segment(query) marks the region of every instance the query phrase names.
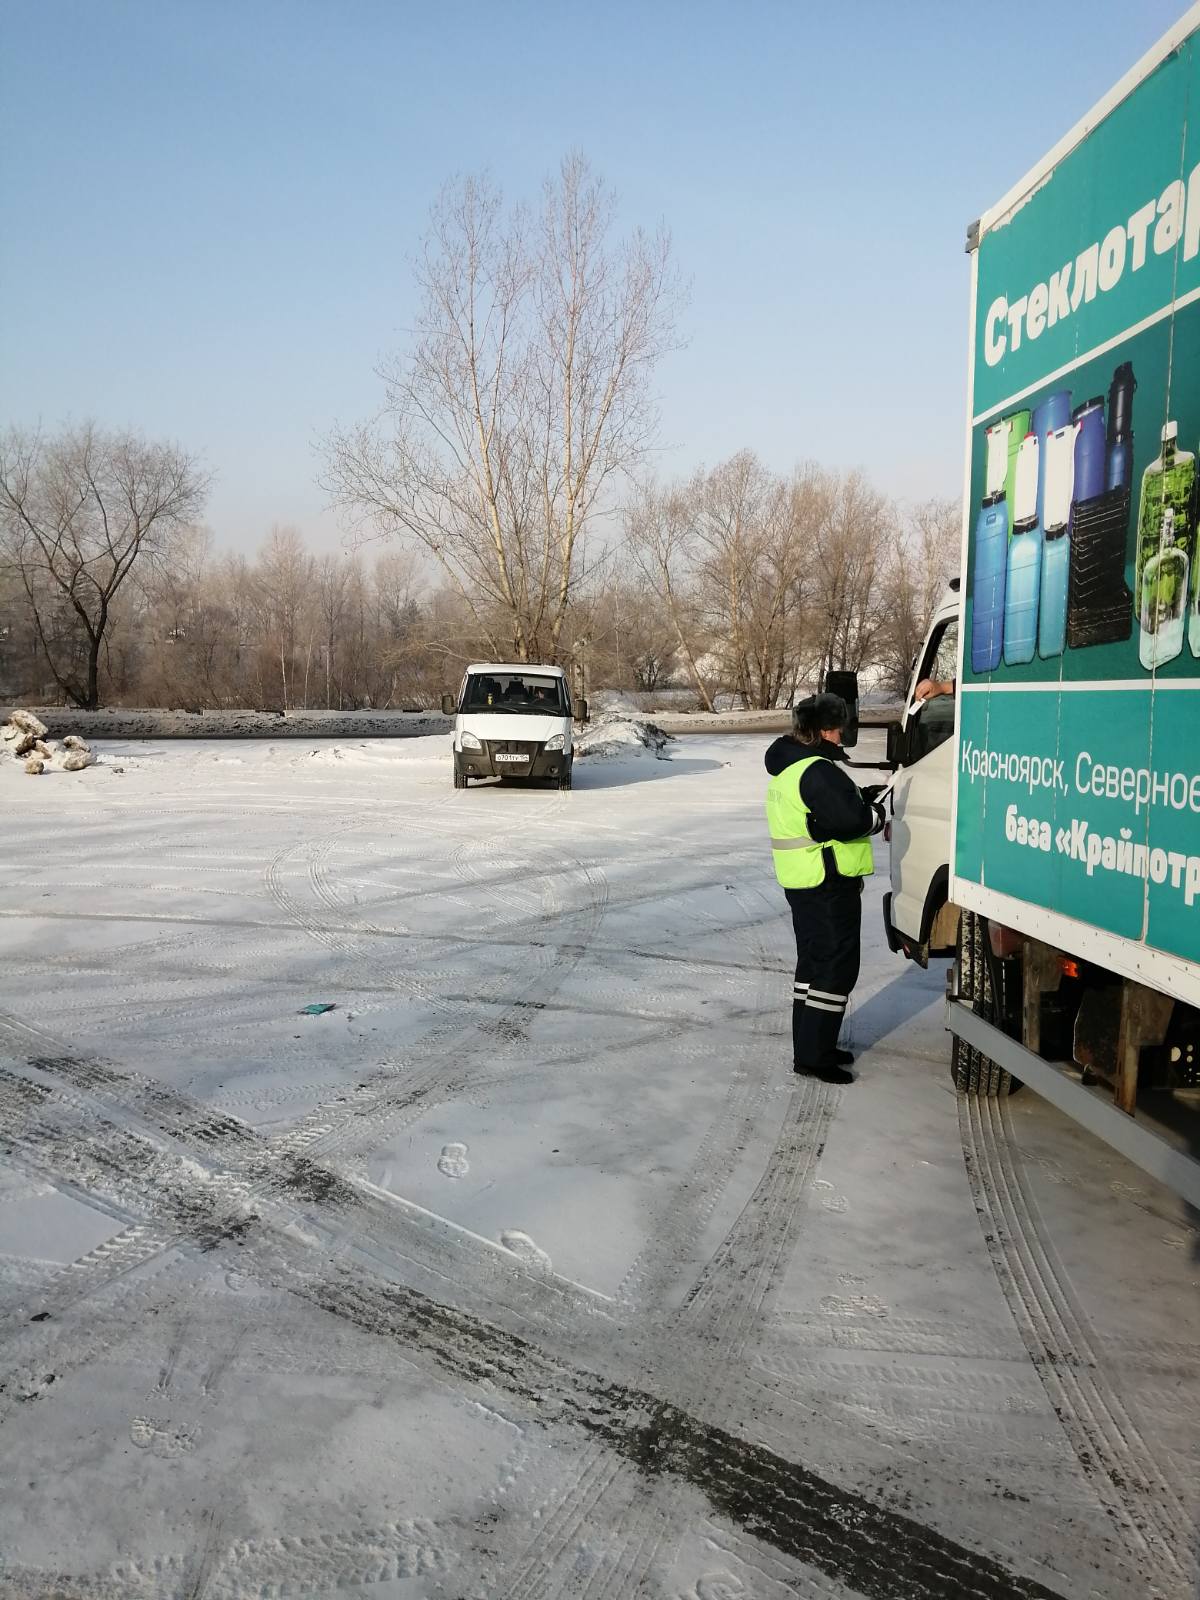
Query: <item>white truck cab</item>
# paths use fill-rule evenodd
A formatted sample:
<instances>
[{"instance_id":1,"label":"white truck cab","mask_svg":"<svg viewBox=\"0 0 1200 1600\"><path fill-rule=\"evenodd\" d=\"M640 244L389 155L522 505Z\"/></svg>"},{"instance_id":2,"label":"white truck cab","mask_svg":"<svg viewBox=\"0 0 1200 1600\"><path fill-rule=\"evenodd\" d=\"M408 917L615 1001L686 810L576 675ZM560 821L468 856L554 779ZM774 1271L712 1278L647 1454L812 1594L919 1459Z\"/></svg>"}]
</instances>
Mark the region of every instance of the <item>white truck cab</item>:
<instances>
[{"instance_id":1,"label":"white truck cab","mask_svg":"<svg viewBox=\"0 0 1200 1600\"><path fill-rule=\"evenodd\" d=\"M573 709L567 675L561 667L523 663L474 663L468 666L457 696L443 696L442 712L454 718L453 740L454 788L467 788L470 778L549 779L561 789L572 788L573 747L572 738ZM586 719L586 704L579 705L580 719Z\"/></svg>"},{"instance_id":2,"label":"white truck cab","mask_svg":"<svg viewBox=\"0 0 1200 1600\"><path fill-rule=\"evenodd\" d=\"M896 768L890 827L890 889L884 900L885 927L890 948L926 965L930 957L953 956L959 916L949 897L957 694L943 694L916 704L915 687L926 679L953 684L957 673L960 600L958 580L949 586L937 609L920 656L916 659L905 711L898 729L889 730L888 764Z\"/></svg>"}]
</instances>

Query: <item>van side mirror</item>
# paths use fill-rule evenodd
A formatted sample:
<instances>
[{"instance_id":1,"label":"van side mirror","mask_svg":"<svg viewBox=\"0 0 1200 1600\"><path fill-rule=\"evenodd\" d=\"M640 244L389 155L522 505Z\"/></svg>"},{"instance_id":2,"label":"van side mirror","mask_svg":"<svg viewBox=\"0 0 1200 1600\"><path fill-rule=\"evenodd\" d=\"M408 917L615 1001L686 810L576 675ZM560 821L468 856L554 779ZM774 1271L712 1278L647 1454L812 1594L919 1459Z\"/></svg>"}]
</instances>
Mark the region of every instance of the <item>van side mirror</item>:
<instances>
[{"instance_id":1,"label":"van side mirror","mask_svg":"<svg viewBox=\"0 0 1200 1600\"><path fill-rule=\"evenodd\" d=\"M885 766L891 770L896 770L905 765L908 757L908 742L906 728L899 722L892 722L886 726L886 753Z\"/></svg>"},{"instance_id":2,"label":"van side mirror","mask_svg":"<svg viewBox=\"0 0 1200 1600\"><path fill-rule=\"evenodd\" d=\"M441 710L444 715L452 717L456 715L457 706L455 696L448 694L443 694L441 698Z\"/></svg>"},{"instance_id":3,"label":"van side mirror","mask_svg":"<svg viewBox=\"0 0 1200 1600\"><path fill-rule=\"evenodd\" d=\"M842 734L842 745L846 748L854 748L858 741L859 694L857 673L849 671L830 671L825 674L824 692L839 696L846 704L851 714Z\"/></svg>"}]
</instances>

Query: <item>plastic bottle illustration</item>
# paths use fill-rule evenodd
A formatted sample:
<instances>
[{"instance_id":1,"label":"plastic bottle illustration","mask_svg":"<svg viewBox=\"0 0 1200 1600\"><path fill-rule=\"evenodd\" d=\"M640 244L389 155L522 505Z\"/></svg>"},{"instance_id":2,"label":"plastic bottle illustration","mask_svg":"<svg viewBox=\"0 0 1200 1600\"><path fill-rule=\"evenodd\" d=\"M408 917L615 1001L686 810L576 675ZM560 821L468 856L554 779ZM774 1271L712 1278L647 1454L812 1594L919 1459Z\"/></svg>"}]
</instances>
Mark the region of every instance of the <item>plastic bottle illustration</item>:
<instances>
[{"instance_id":1,"label":"plastic bottle illustration","mask_svg":"<svg viewBox=\"0 0 1200 1600\"><path fill-rule=\"evenodd\" d=\"M1033 660L1037 641L1039 597L1042 557L1042 531L1036 516L1040 450L1037 435L1029 432L1023 440L1018 453L1013 499L1011 503L1012 531L1009 542L1003 649L1004 661L1010 665L1023 664Z\"/></svg>"},{"instance_id":2,"label":"plastic bottle illustration","mask_svg":"<svg viewBox=\"0 0 1200 1600\"><path fill-rule=\"evenodd\" d=\"M1187 608L1189 566L1196 524L1196 457L1177 446L1177 423L1171 419L1162 428L1162 447L1159 457L1146 468L1142 480L1138 514L1135 571L1135 611L1140 630L1139 655L1144 666L1153 667L1173 658L1182 646L1182 620ZM1171 651L1177 619L1179 623L1179 644Z\"/></svg>"},{"instance_id":3,"label":"plastic bottle illustration","mask_svg":"<svg viewBox=\"0 0 1200 1600\"><path fill-rule=\"evenodd\" d=\"M1031 414L1027 409L1012 414L1007 420L1009 426L1008 439L1008 456L1004 487L1009 509L1010 537L1014 520L1014 508L1017 465L1021 447L1030 430Z\"/></svg>"},{"instance_id":4,"label":"plastic bottle illustration","mask_svg":"<svg viewBox=\"0 0 1200 1600\"><path fill-rule=\"evenodd\" d=\"M1111 491L1130 487L1132 479L1133 441L1132 412L1133 394L1137 386L1131 363L1125 362L1115 370L1108 397L1107 454L1105 489Z\"/></svg>"},{"instance_id":5,"label":"plastic bottle illustration","mask_svg":"<svg viewBox=\"0 0 1200 1600\"><path fill-rule=\"evenodd\" d=\"M1168 505L1163 510L1159 552L1146 560L1139 589L1141 603L1140 618L1139 658L1144 668L1155 669L1176 658L1182 651L1188 590L1189 556L1176 542L1174 509Z\"/></svg>"},{"instance_id":6,"label":"plastic bottle illustration","mask_svg":"<svg viewBox=\"0 0 1200 1600\"><path fill-rule=\"evenodd\" d=\"M1047 434L1045 444L1045 463L1043 475L1044 550L1042 563L1038 644L1039 653L1045 660L1062 654L1065 644L1070 555L1069 528L1074 489L1075 450L1079 424L1070 421Z\"/></svg>"},{"instance_id":7,"label":"plastic bottle illustration","mask_svg":"<svg viewBox=\"0 0 1200 1600\"><path fill-rule=\"evenodd\" d=\"M1011 427L1009 419L1004 418L986 430L986 454L984 495L985 503L1005 495L1008 465L1008 443Z\"/></svg>"},{"instance_id":8,"label":"plastic bottle illustration","mask_svg":"<svg viewBox=\"0 0 1200 1600\"><path fill-rule=\"evenodd\" d=\"M1033 411L1030 431L1036 435L1039 441L1040 457L1038 496L1036 512L1038 522L1043 528L1047 527L1044 511L1045 479L1047 455L1046 450L1046 437L1071 422L1071 395L1069 390L1060 390L1048 394Z\"/></svg>"},{"instance_id":9,"label":"plastic bottle illustration","mask_svg":"<svg viewBox=\"0 0 1200 1600\"><path fill-rule=\"evenodd\" d=\"M972 594L972 626L971 657L972 671L977 674L993 671L999 666L1002 652L1008 539L1008 514L1006 497L1001 494L986 499L978 515L975 531L975 561Z\"/></svg>"},{"instance_id":10,"label":"plastic bottle illustration","mask_svg":"<svg viewBox=\"0 0 1200 1600\"><path fill-rule=\"evenodd\" d=\"M1031 412L1019 411L1001 419L986 430L985 498L993 500L1003 494L1011 507L1013 499L1017 456L1021 445L1030 428Z\"/></svg>"}]
</instances>

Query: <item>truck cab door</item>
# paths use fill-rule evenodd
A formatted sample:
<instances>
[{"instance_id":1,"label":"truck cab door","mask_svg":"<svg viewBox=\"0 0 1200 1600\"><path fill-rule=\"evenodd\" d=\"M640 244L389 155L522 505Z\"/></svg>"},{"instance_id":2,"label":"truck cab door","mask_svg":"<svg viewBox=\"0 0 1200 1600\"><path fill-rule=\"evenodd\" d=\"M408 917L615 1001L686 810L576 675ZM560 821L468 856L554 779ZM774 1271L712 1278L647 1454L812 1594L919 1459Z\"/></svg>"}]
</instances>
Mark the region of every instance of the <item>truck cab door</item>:
<instances>
[{"instance_id":1,"label":"truck cab door","mask_svg":"<svg viewBox=\"0 0 1200 1600\"><path fill-rule=\"evenodd\" d=\"M928 637L911 686L903 727L902 764L894 783L890 860L890 921L895 932L914 948L927 942L930 921L947 896L952 843L951 826L957 710L957 694L937 696L912 709L916 685L927 678L953 682L957 672L959 619L956 612L938 619Z\"/></svg>"}]
</instances>

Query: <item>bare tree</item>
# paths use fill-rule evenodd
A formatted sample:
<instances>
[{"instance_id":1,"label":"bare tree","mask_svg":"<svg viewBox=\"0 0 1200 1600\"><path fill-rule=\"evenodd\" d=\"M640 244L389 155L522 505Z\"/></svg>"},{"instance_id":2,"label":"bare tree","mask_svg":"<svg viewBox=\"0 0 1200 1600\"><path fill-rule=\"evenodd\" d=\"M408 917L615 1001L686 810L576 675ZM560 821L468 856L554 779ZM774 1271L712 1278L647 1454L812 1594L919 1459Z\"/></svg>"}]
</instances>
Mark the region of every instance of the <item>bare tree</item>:
<instances>
[{"instance_id":1,"label":"bare tree","mask_svg":"<svg viewBox=\"0 0 1200 1600\"><path fill-rule=\"evenodd\" d=\"M667 685L676 666L679 646L662 600L638 574L617 573L610 575L593 599L584 625L589 643L589 672L594 682L606 687L650 693Z\"/></svg>"},{"instance_id":2,"label":"bare tree","mask_svg":"<svg viewBox=\"0 0 1200 1600\"><path fill-rule=\"evenodd\" d=\"M895 513L889 502L857 470L843 474L816 474L823 482L823 492L813 495L811 528L806 542L814 580L811 593L815 629L821 642L820 659L822 670L861 670L871 659L884 618L881 580L889 530L895 529Z\"/></svg>"},{"instance_id":3,"label":"bare tree","mask_svg":"<svg viewBox=\"0 0 1200 1600\"><path fill-rule=\"evenodd\" d=\"M175 446L147 441L132 433L106 432L89 423L48 440L39 433L12 429L0 442L0 534L6 557L19 574L42 652L59 689L74 703L89 710L99 705L99 669L115 601L137 563L164 557L173 538L198 517L208 486L195 461Z\"/></svg>"},{"instance_id":4,"label":"bare tree","mask_svg":"<svg viewBox=\"0 0 1200 1600\"><path fill-rule=\"evenodd\" d=\"M743 451L694 481L688 490L696 549L699 556L699 591L725 688L736 696L743 707L771 708L795 685L801 666L806 588L802 538L805 482L800 479L786 484L768 472L752 451Z\"/></svg>"},{"instance_id":5,"label":"bare tree","mask_svg":"<svg viewBox=\"0 0 1200 1600\"><path fill-rule=\"evenodd\" d=\"M649 484L641 487L625 511L626 544L645 580L664 606L682 660L706 712L714 711L713 692L701 666L708 643L701 611L695 596L695 574L698 561L692 512L687 495L682 490L660 490Z\"/></svg>"},{"instance_id":6,"label":"bare tree","mask_svg":"<svg viewBox=\"0 0 1200 1600\"><path fill-rule=\"evenodd\" d=\"M896 542L885 570L886 619L880 633L878 648L881 685L900 695L906 692L916 656L924 640L930 621L948 580L959 571L962 510L957 501L934 497L909 509L899 538Z\"/></svg>"},{"instance_id":7,"label":"bare tree","mask_svg":"<svg viewBox=\"0 0 1200 1600\"><path fill-rule=\"evenodd\" d=\"M613 480L642 462L657 425L650 381L655 362L672 345L677 294L666 233L614 242L614 200L583 158L573 154L545 186L539 216L504 210L499 192L485 179L469 178L448 186L435 206L417 275L424 300L413 351L385 365L386 402L377 422L334 433L325 446L325 485L352 520L413 540L434 556L496 652L509 648L521 660L558 654L590 524Z\"/></svg>"},{"instance_id":8,"label":"bare tree","mask_svg":"<svg viewBox=\"0 0 1200 1600\"><path fill-rule=\"evenodd\" d=\"M290 706L307 705L308 685L313 646L318 625L314 603L314 560L295 527L274 526L256 562L253 590L256 603L263 689L275 682L278 686L278 705L286 711Z\"/></svg>"},{"instance_id":9,"label":"bare tree","mask_svg":"<svg viewBox=\"0 0 1200 1600\"><path fill-rule=\"evenodd\" d=\"M324 674L324 707L333 707L333 683L337 668L337 653L352 596L356 571L353 564L336 555L325 555L316 568L316 597L322 632L321 648ZM342 697L339 688L338 702Z\"/></svg>"}]
</instances>

